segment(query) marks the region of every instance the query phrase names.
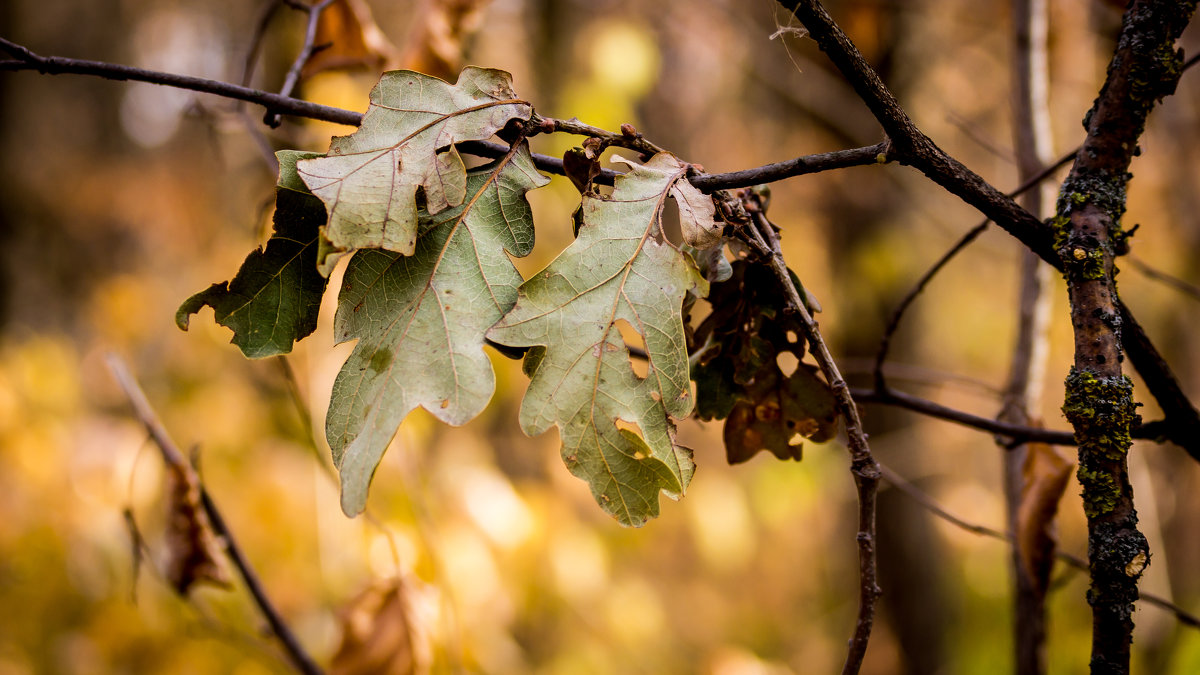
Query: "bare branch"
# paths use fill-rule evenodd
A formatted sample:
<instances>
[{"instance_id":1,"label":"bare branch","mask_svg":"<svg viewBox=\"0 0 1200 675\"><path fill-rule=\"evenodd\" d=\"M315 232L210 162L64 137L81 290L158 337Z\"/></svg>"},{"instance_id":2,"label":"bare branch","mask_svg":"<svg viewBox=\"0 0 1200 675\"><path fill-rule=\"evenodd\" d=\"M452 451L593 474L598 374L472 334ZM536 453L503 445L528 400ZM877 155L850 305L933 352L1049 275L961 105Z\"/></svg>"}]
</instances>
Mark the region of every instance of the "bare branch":
<instances>
[{"instance_id":1,"label":"bare branch","mask_svg":"<svg viewBox=\"0 0 1200 675\"><path fill-rule=\"evenodd\" d=\"M1195 300L1200 300L1200 288L1174 276L1161 271L1132 256L1125 258L1133 268L1150 279L1171 287Z\"/></svg>"},{"instance_id":2,"label":"bare branch","mask_svg":"<svg viewBox=\"0 0 1200 675\"><path fill-rule=\"evenodd\" d=\"M882 366L888 355L891 341L906 311L933 278L942 268L986 230L991 221L985 220L976 225L965 234L924 273L907 293L890 316L877 350L873 373L877 388L884 389L885 385ZM1016 197L1035 187L1075 157L1078 147L1075 151L1065 154L1052 164L1046 166L1032 175L1010 193L1009 197Z\"/></svg>"},{"instance_id":3,"label":"bare branch","mask_svg":"<svg viewBox=\"0 0 1200 675\"><path fill-rule=\"evenodd\" d=\"M732 189L773 182L796 176L856 166L880 164L890 161L890 147L887 141L870 146L809 155L745 170L716 174L700 174L689 178L690 182L702 191L711 192L720 189Z\"/></svg>"},{"instance_id":4,"label":"bare branch","mask_svg":"<svg viewBox=\"0 0 1200 675\"><path fill-rule=\"evenodd\" d=\"M851 390L855 399L863 403L868 403L897 406L928 416L949 421L1023 442L1034 441L1057 445L1076 446L1072 431L1057 431L999 421L991 418L976 415L952 408L900 391L886 387L882 390L876 389L855 388Z\"/></svg>"},{"instance_id":5,"label":"bare branch","mask_svg":"<svg viewBox=\"0 0 1200 675\"><path fill-rule=\"evenodd\" d=\"M362 114L225 82L110 63L52 56L41 56L4 38L0 38L0 49L12 55L14 59L0 61L0 71L32 70L45 74L75 74L95 76L118 81L139 81L195 91L258 104L278 113L356 126L361 123Z\"/></svg>"},{"instance_id":6,"label":"bare branch","mask_svg":"<svg viewBox=\"0 0 1200 675\"><path fill-rule=\"evenodd\" d=\"M244 581L255 602L283 647L294 667L306 675L320 675L323 671L307 653L268 597L259 577L240 548L218 509L196 475L194 469L171 439L137 382L121 358L111 353L107 359L110 370L130 402L136 418L142 423L160 450L166 462L175 470L192 477L198 483L203 505L214 531L222 538L228 555Z\"/></svg>"},{"instance_id":7,"label":"bare branch","mask_svg":"<svg viewBox=\"0 0 1200 675\"><path fill-rule=\"evenodd\" d=\"M255 25L255 29L253 34L243 62L243 72L241 82L242 86L249 86L258 60L259 51L267 30L274 15L281 5L280 0L267 0L262 9Z\"/></svg>"},{"instance_id":8,"label":"bare branch","mask_svg":"<svg viewBox=\"0 0 1200 675\"><path fill-rule=\"evenodd\" d=\"M925 272L908 292L891 314L877 349L873 371L873 376L876 389L882 391L887 388L882 367L889 353L892 338L897 330L901 320L909 307L923 291L928 284L957 254L963 250L988 228L990 221L985 220L975 226L964 235Z\"/></svg>"},{"instance_id":9,"label":"bare branch","mask_svg":"<svg viewBox=\"0 0 1200 675\"><path fill-rule=\"evenodd\" d=\"M1024 443L1013 445L1006 439L996 438L1009 451L1001 458L1008 527L1013 534L1010 561L1013 580L1014 672L1033 675L1045 672L1046 611L1045 602L1057 540L1047 532L1057 511L1058 500L1025 532L1019 515L1033 485L1025 472L1031 461L1039 461L1041 451ZM1027 180L1049 162L1051 150L1047 49L1048 13L1046 0L1014 0L1011 12L1013 18L1012 89L1014 147L1020 179ZM1051 269L1029 250L1021 250L1017 331L1003 403L997 420L1024 425L1039 417L1046 367L1051 296L1045 291L1051 282ZM1022 196L1018 203L1039 218L1054 198L1051 186L1045 185Z\"/></svg>"}]
</instances>

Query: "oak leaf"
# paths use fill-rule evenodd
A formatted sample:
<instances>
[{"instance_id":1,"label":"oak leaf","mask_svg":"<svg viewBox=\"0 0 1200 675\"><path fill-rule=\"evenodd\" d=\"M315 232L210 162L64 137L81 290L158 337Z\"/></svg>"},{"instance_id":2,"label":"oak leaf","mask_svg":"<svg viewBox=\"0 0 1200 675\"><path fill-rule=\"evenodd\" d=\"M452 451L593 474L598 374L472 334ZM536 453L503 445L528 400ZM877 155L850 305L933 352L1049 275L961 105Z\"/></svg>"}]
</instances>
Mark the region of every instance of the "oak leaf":
<instances>
[{"instance_id":1,"label":"oak leaf","mask_svg":"<svg viewBox=\"0 0 1200 675\"><path fill-rule=\"evenodd\" d=\"M423 212L416 246L410 257L386 250L359 250L351 259L344 277L334 328L337 341L359 340L336 379L326 420L326 434L342 479L342 509L351 516L363 510L371 477L399 423L418 405L446 423L461 426L485 408L496 386L491 364L483 349L485 332L513 306L522 279L505 253L522 258L530 252L535 237L526 192L549 182L535 170L527 145L522 144L499 162L473 171L465 177L466 199L460 206L431 215Z\"/></svg>"},{"instance_id":2,"label":"oak leaf","mask_svg":"<svg viewBox=\"0 0 1200 675\"><path fill-rule=\"evenodd\" d=\"M231 281L215 284L187 299L176 312L176 323L180 329L187 331L191 316L207 305L213 307L216 321L234 331L233 343L249 358L259 358L289 353L294 343L312 333L316 326L320 304L326 285L326 279L318 273L316 264L319 246L319 230L326 220L325 209L321 202L310 193L296 173L297 160L319 155L290 151L277 152L280 164L273 232L265 247L251 252Z\"/></svg>"},{"instance_id":3,"label":"oak leaf","mask_svg":"<svg viewBox=\"0 0 1200 675\"><path fill-rule=\"evenodd\" d=\"M833 437L838 426L834 397L825 382L818 377L814 368L801 362L806 351L802 323L780 310L788 303L780 283L768 267L740 259L733 262L727 279L712 284L708 299L713 309L696 330L695 339L702 349L691 374L697 385L697 414L704 419L726 419L724 431L727 458L730 463L746 462L762 449L768 450L780 459L800 459L803 439L821 442ZM780 355L790 355L797 366L791 374L785 374L779 364Z\"/></svg>"},{"instance_id":4,"label":"oak leaf","mask_svg":"<svg viewBox=\"0 0 1200 675\"><path fill-rule=\"evenodd\" d=\"M611 197L584 195L581 211L583 224L577 238L549 266L520 286L516 306L487 333L490 340L513 347L531 347L525 365L532 378L521 407L520 422L526 433L536 435L558 425L564 461L573 474L587 481L597 502L624 525L639 526L658 514L660 490L675 498L683 494L694 470L690 451L675 443L673 420L688 416L692 407L682 312L683 299L691 288L705 289L707 284L690 257L662 236L661 215L672 186L684 179L689 166L663 152L617 179ZM618 322L626 322L643 338L649 366L644 378L635 374Z\"/></svg>"},{"instance_id":5,"label":"oak leaf","mask_svg":"<svg viewBox=\"0 0 1200 675\"><path fill-rule=\"evenodd\" d=\"M461 205L466 195L466 168L454 144L462 141L487 139L513 120L528 120L533 108L514 93L508 72L467 66L455 85L412 71L385 72L370 94L370 106L357 132L333 139L327 156L299 161L297 169L305 184L325 203L330 218L323 235L328 243L318 264L322 273L328 275L339 256L358 248L379 248L411 256L416 243L419 210L432 214Z\"/></svg>"}]
</instances>

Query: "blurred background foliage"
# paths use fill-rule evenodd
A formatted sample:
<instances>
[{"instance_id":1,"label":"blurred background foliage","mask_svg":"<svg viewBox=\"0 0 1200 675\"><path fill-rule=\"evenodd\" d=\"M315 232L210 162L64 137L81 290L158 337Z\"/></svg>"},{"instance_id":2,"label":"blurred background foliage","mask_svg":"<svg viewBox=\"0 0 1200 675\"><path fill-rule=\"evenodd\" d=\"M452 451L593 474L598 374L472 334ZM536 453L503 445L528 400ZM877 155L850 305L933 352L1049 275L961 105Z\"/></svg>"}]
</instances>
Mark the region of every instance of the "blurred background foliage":
<instances>
[{"instance_id":1,"label":"blurred background foliage","mask_svg":"<svg viewBox=\"0 0 1200 675\"><path fill-rule=\"evenodd\" d=\"M181 601L161 579L164 496L162 463L103 365L110 349L129 360L179 445L199 451L203 479L283 612L320 662L328 662L340 643L345 608L363 591L400 578L413 651L435 673L828 673L840 665L856 604L853 486L840 442L808 446L801 464L760 457L735 469L725 465L719 425L684 421L679 436L695 450L699 471L686 498L641 530L621 529L594 505L585 485L562 469L555 433L526 439L515 421L525 379L516 363L494 355L500 387L488 411L463 428L446 428L418 410L402 425L375 479L368 518L347 519L341 514L321 427L328 393L349 346L331 347L332 291L319 330L290 357L305 417L277 360L246 361L206 316L184 334L173 327L174 308L190 294L230 275L269 228L274 178L264 148L323 149L344 127L289 118L275 131L261 126L259 109L152 85L19 73L0 76L0 549L0 674L146 672L227 673L287 672L245 593L203 589ZM467 62L507 69L540 112L614 129L626 121L686 160L723 172L880 140L878 127L809 41L779 30L789 17L768 0L646 3L633 0L458 0L466 21L458 42ZM822 324L846 372L864 377L886 315L921 272L979 216L906 168L860 168L789 180L772 187L787 260L825 307ZM845 0L826 3L924 129L946 149L1004 190L1015 185L1009 98L1010 21L1006 2ZM882 611L864 673L996 673L1011 661L1006 545L951 528L885 487L881 497ZM238 81L266 1L10 0L0 4L0 33L37 51ZM890 373L909 390L985 416L995 415L1013 341L1018 245L995 230L983 236L933 283L901 330ZM1135 261L1200 284L1200 173L1193 170L1200 132L1200 75L1189 73L1151 120L1132 184L1127 224L1142 223L1132 246ZM1003 527L999 451L987 434L870 406L864 417L877 457L965 519ZM1138 442L1130 458L1140 515L1155 556L1142 588L1200 609L1200 468L1174 447ZM1110 53L1120 11L1095 0L1051 0L1052 105L1056 155L1074 146ZM1120 289L1196 399L1200 396L1200 303L1125 263ZM1091 631L1083 575L1058 569L1050 606L1050 672L1085 673ZM1141 672L1200 672L1200 633L1154 607L1140 606L1134 664ZM520 269L535 272L570 240L575 188L558 178L531 196L539 226L537 249ZM303 37L303 15L284 8L268 24L251 84L276 90ZM417 42L436 50L428 2L371 2L381 32L403 52ZM1057 409L1072 350L1064 291L1057 282L1044 417L1052 428L1066 428ZM302 83L301 96L361 111L377 71L319 73ZM1074 484L1065 496L1058 530L1063 549L1083 555L1087 536ZM138 576L123 510L131 509L152 553ZM534 150L557 155L578 139L539 137ZM1190 54L1200 43L1195 27L1183 41Z\"/></svg>"}]
</instances>

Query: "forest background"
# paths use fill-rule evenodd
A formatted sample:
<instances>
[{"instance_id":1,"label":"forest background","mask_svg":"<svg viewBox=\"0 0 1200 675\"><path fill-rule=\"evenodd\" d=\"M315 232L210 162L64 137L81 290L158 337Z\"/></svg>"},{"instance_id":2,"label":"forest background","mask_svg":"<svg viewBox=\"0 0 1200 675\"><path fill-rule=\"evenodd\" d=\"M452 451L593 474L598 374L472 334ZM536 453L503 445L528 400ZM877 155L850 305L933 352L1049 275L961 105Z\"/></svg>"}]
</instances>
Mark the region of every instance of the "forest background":
<instances>
[{"instance_id":1,"label":"forest background","mask_svg":"<svg viewBox=\"0 0 1200 675\"><path fill-rule=\"evenodd\" d=\"M274 174L262 145L322 151L346 126L288 119L276 130L260 129L258 109L171 89L82 78L8 74L0 78L0 258L0 672L286 672L245 594L203 588L184 602L152 571L161 558L164 470L105 365L110 350L126 358L180 446L199 449L203 479L298 636L323 663L338 649L344 607L365 589L400 577L420 644L437 668L495 673L664 672L773 673L835 671L855 612L854 491L841 441L806 446L802 463L760 458L726 467L719 423L683 422L680 441L696 450L698 472L687 496L641 530L623 529L596 508L586 486L563 470L555 434L526 439L515 422L525 379L518 363L493 354L499 389L489 409L463 428L447 428L419 409L403 424L373 483L371 519L343 517L320 433L330 387L351 345L332 348L331 316L290 356L291 377L276 360L246 361L206 316L181 333L172 322L180 301L233 271L269 227ZM615 129L628 122L659 145L713 172L879 142L879 126L811 42L784 31L790 17L773 3L495 0L481 4L464 44L464 62L505 69L540 113ZM906 168L859 167L775 183L770 213L783 230L784 256L825 308L820 324L845 373L864 383L887 316L923 271L980 216ZM926 134L1002 190L1016 187L1010 99L1011 25L1006 3L857 1L827 4ZM886 485L880 495L881 616L863 672L996 673L1012 657L1007 545L952 527ZM1192 169L1200 132L1200 76L1190 71L1150 119L1130 188L1128 223L1142 222L1119 288L1190 393L1199 391L1200 176ZM997 412L1014 341L1020 245L993 227L940 274L909 313L892 349L889 373L898 387L989 418ZM263 7L243 2L13 0L0 5L0 34L36 50L239 82ZM868 404L863 418L877 459L965 520L1004 529L1000 452L989 434ZM1141 522L1154 556L1140 587L1190 608L1200 606L1200 467L1173 445L1138 442L1129 457ZM1081 119L1099 90L1121 13L1103 1L1055 0L1050 3L1050 103L1055 157L1082 140ZM1050 602L1049 672L1086 672L1090 632L1086 576L1059 568ZM1200 632L1144 604L1136 614L1135 669L1186 674L1200 670ZM576 189L562 178L529 195L539 226L534 254L516 263L527 277L570 241ZM1059 409L1072 346L1064 285L1055 279L1043 416L1049 428L1067 429ZM277 90L304 37L304 15L281 9L264 33L252 85ZM361 111L379 71L317 73L299 91L308 100ZM422 34L418 2L373 3L376 23L400 53ZM1087 537L1075 482L1067 488L1057 526L1062 549L1083 556ZM133 513L153 553L137 575L125 511ZM573 143L558 136L534 139L534 151L558 156ZM1179 42L1190 55L1200 43L1195 26ZM1145 420L1157 417L1139 385Z\"/></svg>"}]
</instances>

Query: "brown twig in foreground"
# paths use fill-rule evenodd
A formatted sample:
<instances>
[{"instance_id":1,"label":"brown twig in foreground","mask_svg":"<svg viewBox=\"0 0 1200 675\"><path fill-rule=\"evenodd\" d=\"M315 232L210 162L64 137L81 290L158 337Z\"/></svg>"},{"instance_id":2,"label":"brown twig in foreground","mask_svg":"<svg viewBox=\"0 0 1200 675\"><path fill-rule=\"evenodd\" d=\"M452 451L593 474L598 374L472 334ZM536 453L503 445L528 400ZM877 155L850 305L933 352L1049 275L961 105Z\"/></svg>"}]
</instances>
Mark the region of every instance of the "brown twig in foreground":
<instances>
[{"instance_id":1,"label":"brown twig in foreground","mask_svg":"<svg viewBox=\"0 0 1200 675\"><path fill-rule=\"evenodd\" d=\"M199 487L203 506L214 530L223 540L227 554L244 581L252 597L295 668L306 675L320 675L323 671L307 653L268 597L259 577L238 545L221 514L202 483ZM171 439L142 390L122 359L114 354L109 354L107 359L110 370L131 404L135 416L142 424L160 450L165 461L174 469L199 480L192 466Z\"/></svg>"}]
</instances>

